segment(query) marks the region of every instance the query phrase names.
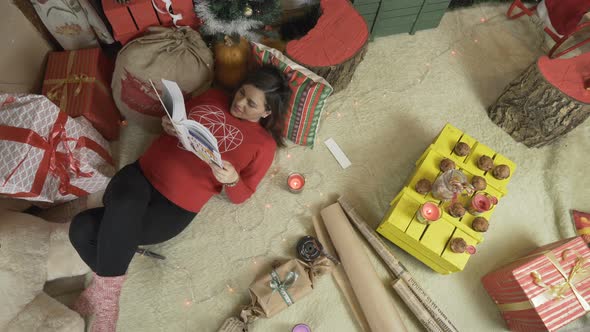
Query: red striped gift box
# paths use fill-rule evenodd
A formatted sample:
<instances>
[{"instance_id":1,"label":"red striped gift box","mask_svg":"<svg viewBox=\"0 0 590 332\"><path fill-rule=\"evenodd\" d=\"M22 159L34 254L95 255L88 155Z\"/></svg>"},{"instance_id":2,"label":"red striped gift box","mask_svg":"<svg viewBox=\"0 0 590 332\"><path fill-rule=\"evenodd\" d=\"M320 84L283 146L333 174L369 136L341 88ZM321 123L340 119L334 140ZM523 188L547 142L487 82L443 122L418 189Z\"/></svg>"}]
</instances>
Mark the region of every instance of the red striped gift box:
<instances>
[{"instance_id":1,"label":"red striped gift box","mask_svg":"<svg viewBox=\"0 0 590 332\"><path fill-rule=\"evenodd\" d=\"M497 305L509 328L513 331L555 331L590 311L590 249L580 236L557 242L541 247L527 255L486 275L482 279L483 286Z\"/></svg>"},{"instance_id":2,"label":"red striped gift box","mask_svg":"<svg viewBox=\"0 0 590 332\"><path fill-rule=\"evenodd\" d=\"M60 52L50 52L43 84L42 93L71 117L83 116L90 121L95 128L108 140L116 140L119 136L121 117L112 97L110 86L114 66L113 62L104 55L99 48Z\"/></svg>"}]
</instances>

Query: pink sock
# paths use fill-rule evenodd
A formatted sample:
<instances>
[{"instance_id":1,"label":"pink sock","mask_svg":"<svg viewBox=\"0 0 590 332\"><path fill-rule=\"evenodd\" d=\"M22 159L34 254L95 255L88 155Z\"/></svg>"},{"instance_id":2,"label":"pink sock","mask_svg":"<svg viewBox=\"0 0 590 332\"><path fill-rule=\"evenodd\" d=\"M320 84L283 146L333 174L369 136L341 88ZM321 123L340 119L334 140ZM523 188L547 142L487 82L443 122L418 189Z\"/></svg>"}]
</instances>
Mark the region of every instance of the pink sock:
<instances>
[{"instance_id":1,"label":"pink sock","mask_svg":"<svg viewBox=\"0 0 590 332\"><path fill-rule=\"evenodd\" d=\"M92 310L91 304L89 300L93 291L93 282L96 277L96 273L92 273L92 278L88 286L80 295L74 304L72 309L77 312L82 316L87 316L91 314Z\"/></svg>"},{"instance_id":2,"label":"pink sock","mask_svg":"<svg viewBox=\"0 0 590 332\"><path fill-rule=\"evenodd\" d=\"M95 315L91 330L93 332L115 332L118 318L119 308L119 299L123 283L126 278L125 274L124 276L110 277L103 277L97 276L95 280L95 285L96 291L94 299L97 301L93 303L93 312Z\"/></svg>"},{"instance_id":3,"label":"pink sock","mask_svg":"<svg viewBox=\"0 0 590 332\"><path fill-rule=\"evenodd\" d=\"M123 283L127 276L103 277L94 274L94 277L90 285L81 295L74 307L77 312L84 316L90 315L94 315L90 331L95 332L115 332L119 309L119 299Z\"/></svg>"}]
</instances>

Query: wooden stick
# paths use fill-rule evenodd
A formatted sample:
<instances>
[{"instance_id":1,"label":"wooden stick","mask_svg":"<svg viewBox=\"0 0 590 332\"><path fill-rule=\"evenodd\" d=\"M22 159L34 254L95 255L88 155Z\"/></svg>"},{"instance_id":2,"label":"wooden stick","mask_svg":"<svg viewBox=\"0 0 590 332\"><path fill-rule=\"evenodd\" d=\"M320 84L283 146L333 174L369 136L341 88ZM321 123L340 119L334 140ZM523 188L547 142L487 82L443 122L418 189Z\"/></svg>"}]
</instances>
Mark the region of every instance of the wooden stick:
<instances>
[{"instance_id":1,"label":"wooden stick","mask_svg":"<svg viewBox=\"0 0 590 332\"><path fill-rule=\"evenodd\" d=\"M390 271L399 279L403 279L408 286L436 321L440 327L445 332L458 332L458 330L450 320L416 281L402 264L391 252L388 247L383 241L360 216L350 204L342 197L337 200L352 222L386 264Z\"/></svg>"}]
</instances>

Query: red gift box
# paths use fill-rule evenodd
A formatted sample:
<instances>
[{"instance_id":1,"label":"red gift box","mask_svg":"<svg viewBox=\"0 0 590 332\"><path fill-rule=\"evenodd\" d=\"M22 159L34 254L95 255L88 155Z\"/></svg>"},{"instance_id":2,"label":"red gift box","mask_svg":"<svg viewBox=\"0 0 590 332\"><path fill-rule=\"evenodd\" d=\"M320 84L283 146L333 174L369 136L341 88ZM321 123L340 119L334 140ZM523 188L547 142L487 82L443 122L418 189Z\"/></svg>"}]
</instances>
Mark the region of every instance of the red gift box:
<instances>
[{"instance_id":1,"label":"red gift box","mask_svg":"<svg viewBox=\"0 0 590 332\"><path fill-rule=\"evenodd\" d=\"M121 124L121 117L112 97L110 85L114 68L114 63L104 55L99 48L82 50L50 53L44 79L42 93L58 106L71 117L83 116L90 121L95 128L108 140L114 140L118 138Z\"/></svg>"},{"instance_id":2,"label":"red gift box","mask_svg":"<svg viewBox=\"0 0 590 332\"><path fill-rule=\"evenodd\" d=\"M550 244L539 248L528 255L486 275L482 279L483 286L497 305L509 328L514 331L555 331L560 328L590 311L590 249L581 237L575 237Z\"/></svg>"},{"instance_id":3,"label":"red gift box","mask_svg":"<svg viewBox=\"0 0 590 332\"><path fill-rule=\"evenodd\" d=\"M149 26L169 26L173 25L172 15L180 14L183 17L175 23L179 26L190 26L194 28L198 27L200 22L197 17L193 9L193 4L192 0L171 0L172 16L168 14L167 5L163 0L132 0L125 4L120 4L113 0L102 0L103 9L106 16L113 29L114 38L124 45L130 40L142 34Z\"/></svg>"},{"instance_id":4,"label":"red gift box","mask_svg":"<svg viewBox=\"0 0 590 332\"><path fill-rule=\"evenodd\" d=\"M109 150L108 142L95 130L87 119L80 117L75 119L70 117L44 96L36 95L0 94L0 168L0 194L11 197L44 202L63 202L104 189L116 171Z\"/></svg>"}]
</instances>

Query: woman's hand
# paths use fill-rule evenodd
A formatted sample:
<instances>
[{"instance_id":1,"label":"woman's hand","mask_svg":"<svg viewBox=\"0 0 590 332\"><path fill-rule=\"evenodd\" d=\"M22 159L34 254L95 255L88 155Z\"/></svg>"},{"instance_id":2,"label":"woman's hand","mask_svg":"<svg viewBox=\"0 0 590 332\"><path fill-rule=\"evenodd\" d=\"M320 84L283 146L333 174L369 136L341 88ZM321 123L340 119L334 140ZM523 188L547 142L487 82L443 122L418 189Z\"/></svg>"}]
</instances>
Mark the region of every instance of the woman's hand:
<instances>
[{"instance_id":1,"label":"woman's hand","mask_svg":"<svg viewBox=\"0 0 590 332\"><path fill-rule=\"evenodd\" d=\"M236 183L239 179L239 175L233 165L227 161L223 161L224 168L220 168L220 167L214 164L210 164L213 173L215 177L220 183L225 184L232 184Z\"/></svg>"},{"instance_id":2,"label":"woman's hand","mask_svg":"<svg viewBox=\"0 0 590 332\"><path fill-rule=\"evenodd\" d=\"M177 137L177 133L170 119L167 115L164 115L162 118L162 126L164 130L168 135Z\"/></svg>"}]
</instances>

